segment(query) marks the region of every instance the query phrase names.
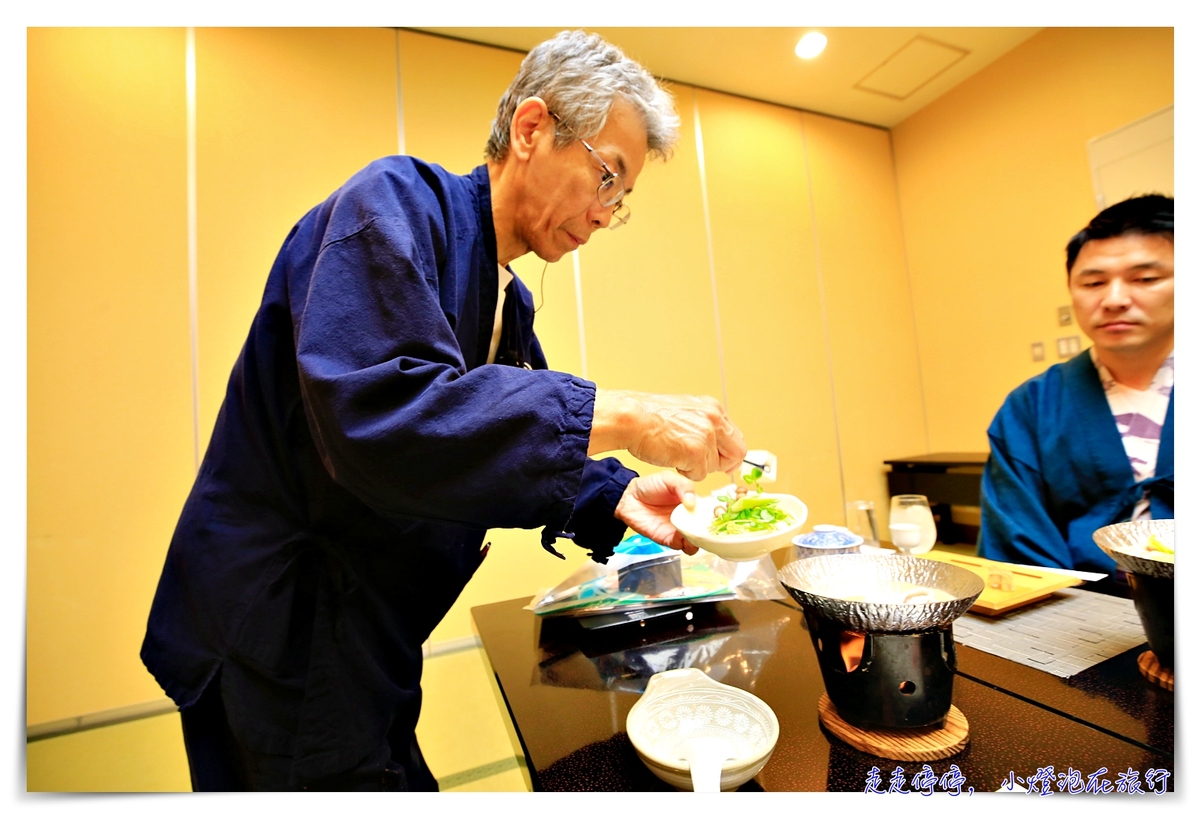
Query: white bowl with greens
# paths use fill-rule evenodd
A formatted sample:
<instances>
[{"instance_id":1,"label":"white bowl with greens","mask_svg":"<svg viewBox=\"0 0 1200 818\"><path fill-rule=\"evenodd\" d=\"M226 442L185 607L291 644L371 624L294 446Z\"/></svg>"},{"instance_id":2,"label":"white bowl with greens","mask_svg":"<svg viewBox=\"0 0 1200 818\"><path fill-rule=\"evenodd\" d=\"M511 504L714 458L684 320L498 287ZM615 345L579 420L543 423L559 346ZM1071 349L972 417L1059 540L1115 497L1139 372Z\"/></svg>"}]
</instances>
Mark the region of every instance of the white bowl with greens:
<instances>
[{"instance_id":1,"label":"white bowl with greens","mask_svg":"<svg viewBox=\"0 0 1200 818\"><path fill-rule=\"evenodd\" d=\"M757 560L778 549L788 547L807 518L808 510L804 503L792 495L761 492L751 492L738 498L731 487L706 497L699 497L693 510L679 504L671 514L671 523L690 543L701 549L731 561Z\"/></svg>"}]
</instances>

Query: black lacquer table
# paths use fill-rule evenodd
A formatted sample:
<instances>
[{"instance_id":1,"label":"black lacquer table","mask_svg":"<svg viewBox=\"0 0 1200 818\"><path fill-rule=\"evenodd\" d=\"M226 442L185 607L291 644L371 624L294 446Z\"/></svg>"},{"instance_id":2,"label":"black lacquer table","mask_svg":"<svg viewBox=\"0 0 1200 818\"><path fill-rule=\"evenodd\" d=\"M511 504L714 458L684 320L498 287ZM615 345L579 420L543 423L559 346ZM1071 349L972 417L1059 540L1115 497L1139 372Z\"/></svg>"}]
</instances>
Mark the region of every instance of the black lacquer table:
<instances>
[{"instance_id":1,"label":"black lacquer table","mask_svg":"<svg viewBox=\"0 0 1200 818\"><path fill-rule=\"evenodd\" d=\"M818 719L817 702L825 687L801 611L790 601L732 601L692 606L690 621L678 616L590 631L571 618L539 618L524 608L528 600L517 599L472 609L482 644L513 722L535 791L639 791L672 790L643 766L625 732L625 719L653 673L679 667L699 667L715 680L754 693L774 709L780 723L780 737L769 762L742 791L927 791L966 794L997 790L1007 785L1054 794L1091 788L1139 788L1148 794L1173 790L1173 694L1155 688L1136 671L1136 649L1067 680L959 645L953 700L969 722L968 747L952 757L928 763L887 760L858 751L827 732Z\"/></svg>"}]
</instances>

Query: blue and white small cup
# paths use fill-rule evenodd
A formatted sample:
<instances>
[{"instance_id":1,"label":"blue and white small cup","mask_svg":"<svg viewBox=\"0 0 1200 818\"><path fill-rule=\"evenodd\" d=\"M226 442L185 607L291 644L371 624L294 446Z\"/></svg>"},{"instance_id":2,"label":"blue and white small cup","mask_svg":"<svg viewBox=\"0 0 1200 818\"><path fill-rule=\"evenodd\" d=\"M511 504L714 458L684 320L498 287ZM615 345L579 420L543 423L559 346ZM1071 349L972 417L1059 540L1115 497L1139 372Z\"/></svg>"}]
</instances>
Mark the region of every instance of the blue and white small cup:
<instances>
[{"instance_id":1,"label":"blue and white small cup","mask_svg":"<svg viewBox=\"0 0 1200 818\"><path fill-rule=\"evenodd\" d=\"M797 558L806 558L816 556L859 553L863 538L850 532L847 528L823 524L814 526L812 531L793 538Z\"/></svg>"}]
</instances>

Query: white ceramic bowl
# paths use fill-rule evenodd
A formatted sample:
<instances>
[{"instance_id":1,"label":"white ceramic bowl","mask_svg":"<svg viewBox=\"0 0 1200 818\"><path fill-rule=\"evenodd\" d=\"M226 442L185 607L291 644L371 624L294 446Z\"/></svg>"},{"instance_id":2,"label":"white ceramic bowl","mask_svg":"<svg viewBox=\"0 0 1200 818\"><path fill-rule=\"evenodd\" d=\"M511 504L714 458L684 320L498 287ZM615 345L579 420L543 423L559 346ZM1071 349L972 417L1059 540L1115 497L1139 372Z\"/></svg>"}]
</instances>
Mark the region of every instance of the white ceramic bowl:
<instances>
[{"instance_id":1,"label":"white ceramic bowl","mask_svg":"<svg viewBox=\"0 0 1200 818\"><path fill-rule=\"evenodd\" d=\"M731 561L757 560L778 549L788 546L807 518L808 510L804 503L792 495L763 493L762 497L779 499L781 508L793 517L793 523L770 531L735 535L720 535L712 533L710 528L715 517L714 510L718 504L724 504L714 495L697 498L696 507L690 511L682 505L677 506L671 516L671 523L691 543L699 548Z\"/></svg>"},{"instance_id":2,"label":"white ceramic bowl","mask_svg":"<svg viewBox=\"0 0 1200 818\"><path fill-rule=\"evenodd\" d=\"M738 688L716 682L698 669L688 668L661 672L651 676L644 693L631 709L627 718L626 730L640 758L656 776L679 789L694 789L690 760L694 743L726 746L730 757L720 762L720 790L733 790L753 778L769 760L778 739L779 725L774 712L758 697Z\"/></svg>"}]
</instances>

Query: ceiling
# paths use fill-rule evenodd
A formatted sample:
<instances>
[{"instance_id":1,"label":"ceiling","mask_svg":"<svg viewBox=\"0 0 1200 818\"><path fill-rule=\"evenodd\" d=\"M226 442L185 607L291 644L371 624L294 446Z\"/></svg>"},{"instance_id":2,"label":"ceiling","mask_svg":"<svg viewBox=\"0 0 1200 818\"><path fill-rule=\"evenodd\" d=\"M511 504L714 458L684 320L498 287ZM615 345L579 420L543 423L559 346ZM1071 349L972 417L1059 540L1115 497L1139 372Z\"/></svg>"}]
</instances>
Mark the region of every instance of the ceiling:
<instances>
[{"instance_id":1,"label":"ceiling","mask_svg":"<svg viewBox=\"0 0 1200 818\"><path fill-rule=\"evenodd\" d=\"M883 127L895 125L1042 29L1036 28L960 27L839 27L825 28L781 27L669 27L588 28L607 39L658 76L674 82L698 86ZM526 51L559 31L551 27L450 27L414 29L480 43ZM802 34L817 29L828 36L828 47L818 57L802 61L793 51Z\"/></svg>"}]
</instances>

